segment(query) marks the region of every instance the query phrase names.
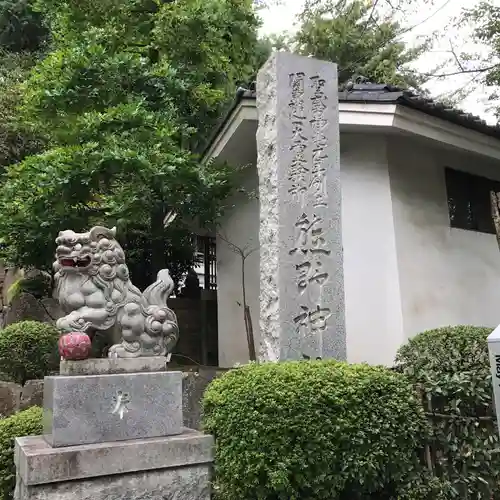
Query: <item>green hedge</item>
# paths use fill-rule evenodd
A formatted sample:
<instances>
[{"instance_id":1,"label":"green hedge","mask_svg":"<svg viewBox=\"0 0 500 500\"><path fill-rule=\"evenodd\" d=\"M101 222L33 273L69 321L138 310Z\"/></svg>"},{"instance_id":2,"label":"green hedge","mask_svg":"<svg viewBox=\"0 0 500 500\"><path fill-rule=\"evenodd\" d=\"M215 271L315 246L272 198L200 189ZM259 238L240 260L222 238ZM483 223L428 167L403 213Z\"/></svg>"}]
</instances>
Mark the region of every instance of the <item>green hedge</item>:
<instances>
[{"instance_id":1,"label":"green hedge","mask_svg":"<svg viewBox=\"0 0 500 500\"><path fill-rule=\"evenodd\" d=\"M500 499L499 477L500 471L499 437L493 410L493 396L486 337L492 332L491 328L468 326L456 326L436 329L424 332L416 336L400 349L396 359L398 369L408 377L412 383L421 387L433 430L430 450L432 454L436 475L451 482L456 498L485 499Z\"/></svg>"},{"instance_id":2,"label":"green hedge","mask_svg":"<svg viewBox=\"0 0 500 500\"><path fill-rule=\"evenodd\" d=\"M37 407L33 407L26 410L0 420L0 500L12 500L15 486L14 445L14 438L33 435L38 435L42 433L42 409Z\"/></svg>"},{"instance_id":3,"label":"green hedge","mask_svg":"<svg viewBox=\"0 0 500 500\"><path fill-rule=\"evenodd\" d=\"M222 500L352 500L366 498L408 498L408 485L421 470L417 451L427 432L426 418L413 389L404 376L384 368L325 361L250 365L231 371L211 383L204 396L204 427L216 438L216 491Z\"/></svg>"},{"instance_id":4,"label":"green hedge","mask_svg":"<svg viewBox=\"0 0 500 500\"><path fill-rule=\"evenodd\" d=\"M8 326L0 331L0 372L5 373L13 381L23 385L27 380L43 378L51 372L59 370L59 357L57 343L60 335L57 329L52 325L34 321L22 321Z\"/></svg>"}]
</instances>

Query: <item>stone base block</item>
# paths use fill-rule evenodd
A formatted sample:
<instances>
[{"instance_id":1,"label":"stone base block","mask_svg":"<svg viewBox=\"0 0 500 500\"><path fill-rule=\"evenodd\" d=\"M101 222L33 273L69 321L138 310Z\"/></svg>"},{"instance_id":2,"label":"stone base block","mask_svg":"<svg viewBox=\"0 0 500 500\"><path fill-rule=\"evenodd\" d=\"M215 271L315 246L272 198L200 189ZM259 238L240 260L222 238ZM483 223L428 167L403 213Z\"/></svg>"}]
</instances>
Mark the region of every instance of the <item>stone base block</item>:
<instances>
[{"instance_id":1,"label":"stone base block","mask_svg":"<svg viewBox=\"0 0 500 500\"><path fill-rule=\"evenodd\" d=\"M167 358L163 356L156 356L154 357L122 358L92 358L80 361L74 361L62 360L60 363L60 375L99 375L129 373L154 372L166 371Z\"/></svg>"},{"instance_id":2,"label":"stone base block","mask_svg":"<svg viewBox=\"0 0 500 500\"><path fill-rule=\"evenodd\" d=\"M182 435L144 440L76 446L64 448L51 448L42 437L17 438L15 446L15 460L17 471L15 500L125 500L210 500L210 483L213 458L213 437L185 428Z\"/></svg>"},{"instance_id":3,"label":"stone base block","mask_svg":"<svg viewBox=\"0 0 500 500\"><path fill-rule=\"evenodd\" d=\"M183 426L182 405L182 372L167 372L80 376L53 376L45 378L44 391L44 437L51 446L57 447L110 442L134 439L143 439L180 434Z\"/></svg>"}]
</instances>

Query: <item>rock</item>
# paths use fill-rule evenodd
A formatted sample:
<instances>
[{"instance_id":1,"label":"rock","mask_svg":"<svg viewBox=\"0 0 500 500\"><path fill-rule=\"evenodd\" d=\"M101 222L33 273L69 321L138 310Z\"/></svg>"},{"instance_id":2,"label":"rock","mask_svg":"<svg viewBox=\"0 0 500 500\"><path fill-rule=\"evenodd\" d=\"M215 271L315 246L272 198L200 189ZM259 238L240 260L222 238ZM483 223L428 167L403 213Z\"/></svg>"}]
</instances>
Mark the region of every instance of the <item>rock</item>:
<instances>
[{"instance_id":1,"label":"rock","mask_svg":"<svg viewBox=\"0 0 500 500\"><path fill-rule=\"evenodd\" d=\"M45 310L46 314L50 319L50 322L54 322L58 319L64 315L64 314L57 300L53 298L45 298L40 300L41 303Z\"/></svg>"},{"instance_id":2,"label":"rock","mask_svg":"<svg viewBox=\"0 0 500 500\"><path fill-rule=\"evenodd\" d=\"M19 410L22 388L21 386L15 383L11 382L0 381L0 416L3 417L9 416Z\"/></svg>"},{"instance_id":3,"label":"rock","mask_svg":"<svg viewBox=\"0 0 500 500\"><path fill-rule=\"evenodd\" d=\"M5 326L21 321L29 320L50 323L55 323L54 319L48 314L42 303L31 294L23 293L16 297L12 302L5 315Z\"/></svg>"},{"instance_id":4,"label":"rock","mask_svg":"<svg viewBox=\"0 0 500 500\"><path fill-rule=\"evenodd\" d=\"M44 380L31 380L27 381L22 390L20 402L20 410L24 410L33 406L43 406L43 402Z\"/></svg>"},{"instance_id":5,"label":"rock","mask_svg":"<svg viewBox=\"0 0 500 500\"><path fill-rule=\"evenodd\" d=\"M156 356L152 357L124 358L92 358L80 361L71 361L61 360L59 375L64 376L102 375L131 373L160 372L166 370L166 357L162 356Z\"/></svg>"}]
</instances>

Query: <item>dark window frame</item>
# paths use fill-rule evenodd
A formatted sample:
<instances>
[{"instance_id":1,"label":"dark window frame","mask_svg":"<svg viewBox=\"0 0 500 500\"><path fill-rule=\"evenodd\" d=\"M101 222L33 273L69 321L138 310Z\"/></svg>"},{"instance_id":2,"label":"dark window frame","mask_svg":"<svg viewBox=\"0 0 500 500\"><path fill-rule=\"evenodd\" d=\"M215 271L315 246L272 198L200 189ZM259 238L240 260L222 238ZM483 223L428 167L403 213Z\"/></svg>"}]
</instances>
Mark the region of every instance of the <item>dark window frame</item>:
<instances>
[{"instance_id":1,"label":"dark window frame","mask_svg":"<svg viewBox=\"0 0 500 500\"><path fill-rule=\"evenodd\" d=\"M195 235L195 244L197 257L204 265L204 278L203 289L208 290L217 290L217 270L216 241L216 237Z\"/></svg>"},{"instance_id":2,"label":"dark window frame","mask_svg":"<svg viewBox=\"0 0 500 500\"><path fill-rule=\"evenodd\" d=\"M454 228L489 234L495 234L495 228L491 212L491 191L500 192L500 181L495 180L447 167L445 167L445 178L450 226Z\"/></svg>"}]
</instances>

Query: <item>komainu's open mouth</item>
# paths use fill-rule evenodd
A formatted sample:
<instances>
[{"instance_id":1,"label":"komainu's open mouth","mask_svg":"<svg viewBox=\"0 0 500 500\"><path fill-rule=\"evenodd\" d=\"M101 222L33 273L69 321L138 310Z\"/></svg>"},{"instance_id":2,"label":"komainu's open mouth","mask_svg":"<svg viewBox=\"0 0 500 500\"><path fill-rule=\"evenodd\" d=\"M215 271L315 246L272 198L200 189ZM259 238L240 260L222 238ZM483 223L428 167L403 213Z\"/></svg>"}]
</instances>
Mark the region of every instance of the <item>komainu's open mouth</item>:
<instances>
[{"instance_id":1,"label":"komainu's open mouth","mask_svg":"<svg viewBox=\"0 0 500 500\"><path fill-rule=\"evenodd\" d=\"M88 256L87 256L80 258L76 257L72 258L69 257L65 258L60 258L59 260L60 264L64 267L83 268L84 268L88 267L91 263L91 258Z\"/></svg>"}]
</instances>

